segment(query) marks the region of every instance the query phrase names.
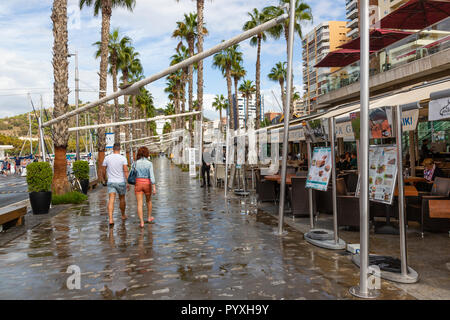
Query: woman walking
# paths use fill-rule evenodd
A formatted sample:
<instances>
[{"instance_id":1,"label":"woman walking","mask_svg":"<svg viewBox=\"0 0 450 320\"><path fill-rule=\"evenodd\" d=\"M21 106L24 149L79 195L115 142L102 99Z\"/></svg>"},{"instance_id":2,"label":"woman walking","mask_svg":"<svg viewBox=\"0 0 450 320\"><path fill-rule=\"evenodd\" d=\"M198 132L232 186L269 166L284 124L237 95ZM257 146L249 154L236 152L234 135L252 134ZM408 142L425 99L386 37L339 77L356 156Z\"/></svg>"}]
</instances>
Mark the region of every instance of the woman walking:
<instances>
[{"instance_id":1,"label":"woman walking","mask_svg":"<svg viewBox=\"0 0 450 320\"><path fill-rule=\"evenodd\" d=\"M148 159L149 155L149 151L147 147L140 147L137 153L135 167L137 173L136 178L135 192L137 203L138 216L140 220L140 227L143 228L144 226L143 209L143 205L144 193L146 199L148 214L147 223L153 223L154 217L151 216L152 212L152 208L151 195L156 193L155 179L154 175L152 162Z\"/></svg>"}]
</instances>

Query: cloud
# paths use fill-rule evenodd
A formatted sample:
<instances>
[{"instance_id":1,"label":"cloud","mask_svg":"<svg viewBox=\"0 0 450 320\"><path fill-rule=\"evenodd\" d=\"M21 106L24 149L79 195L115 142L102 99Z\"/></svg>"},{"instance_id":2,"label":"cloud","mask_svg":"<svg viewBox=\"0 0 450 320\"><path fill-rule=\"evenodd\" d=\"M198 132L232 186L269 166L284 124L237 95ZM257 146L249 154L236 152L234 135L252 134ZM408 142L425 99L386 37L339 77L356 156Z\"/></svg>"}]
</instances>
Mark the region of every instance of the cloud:
<instances>
[{"instance_id":1,"label":"cloud","mask_svg":"<svg viewBox=\"0 0 450 320\"><path fill-rule=\"evenodd\" d=\"M53 41L51 16L52 0L16 0L0 2L0 33L2 37L0 68L0 117L22 113L31 110L26 94L29 91L33 93L33 100L39 100L39 94L43 94L44 106L52 106L53 69L51 64ZM171 37L177 21L184 19L182 14L196 11L195 1L182 0L178 2L174 0L138 0L133 14L124 9L115 9L112 14L111 29L119 26L121 33L132 37L134 46L140 54L146 77L167 68L178 40ZM85 8L77 13L78 0L69 0L68 4L71 9L69 20L69 52L79 52L81 89L98 90L98 76L99 60L94 58L95 48L92 44L100 39L101 17L93 17L93 8ZM247 13L253 9L278 4L277 0L216 0L205 2L205 22L210 34L205 39L205 49L242 32L242 25L248 18ZM286 61L286 44L284 38L277 40L270 39L262 45L261 70L261 83L267 107L278 109L271 93L272 88L278 95L279 90L278 85L268 79L267 75L277 61ZM205 114L209 119L219 115L209 106L215 94L226 94L226 83L219 71L211 67L212 57L204 61L205 73ZM319 2L306 0L312 7L315 26L323 21L345 19L345 0L323 0ZM240 44L244 55L244 66L247 71L246 79L255 80L256 47L251 47L248 40ZM302 85L301 68L301 43L297 37L294 52L294 83L299 91ZM164 92L165 78L146 86L154 95L157 106L164 107L167 101L167 96ZM71 90L68 101L74 103L74 59L69 58L69 86ZM98 93L81 91L80 98L84 101L93 101L98 97ZM112 80L108 76L108 93L112 93ZM304 25L304 34L314 26ZM26 93L20 96L14 95L19 93ZM19 88L23 90L6 90Z\"/></svg>"}]
</instances>

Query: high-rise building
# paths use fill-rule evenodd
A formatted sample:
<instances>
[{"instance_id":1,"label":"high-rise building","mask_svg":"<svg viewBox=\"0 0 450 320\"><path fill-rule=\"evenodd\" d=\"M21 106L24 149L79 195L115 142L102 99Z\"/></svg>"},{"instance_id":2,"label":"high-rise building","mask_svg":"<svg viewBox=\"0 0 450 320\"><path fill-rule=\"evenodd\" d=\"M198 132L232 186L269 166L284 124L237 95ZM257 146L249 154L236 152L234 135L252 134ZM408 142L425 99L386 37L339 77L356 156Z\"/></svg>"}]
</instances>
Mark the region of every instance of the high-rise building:
<instances>
[{"instance_id":1,"label":"high-rise building","mask_svg":"<svg viewBox=\"0 0 450 320\"><path fill-rule=\"evenodd\" d=\"M391 12L397 9L402 5L410 0L369 0L369 25L375 27L376 27L376 23L380 21L384 17ZM349 29L347 35L350 39L356 39L359 35L359 29L360 25L359 18L359 14L360 0L346 0L346 12L347 26Z\"/></svg>"},{"instance_id":2,"label":"high-rise building","mask_svg":"<svg viewBox=\"0 0 450 320\"><path fill-rule=\"evenodd\" d=\"M330 52L336 50L341 45L348 41L347 34L348 29L346 26L346 21L330 21L321 23L305 36L302 42L303 54L302 53L303 63L303 81L305 94L304 99L304 103L306 106L306 112L308 113L312 110L319 93L320 85L328 74L336 70L336 68L315 68L314 66Z\"/></svg>"},{"instance_id":3,"label":"high-rise building","mask_svg":"<svg viewBox=\"0 0 450 320\"><path fill-rule=\"evenodd\" d=\"M241 94L238 94L238 103L237 109L234 105L234 111L238 111L234 113L239 121L239 127L242 128L245 126L246 106L246 100L247 100L245 96ZM255 119L256 117L256 94L252 94L251 98L249 99L249 103L248 118L251 119L251 118ZM261 104L260 121L263 121L264 117L264 97L265 96L261 95ZM236 99L235 98L235 94L233 94L233 104L235 104Z\"/></svg>"}]
</instances>

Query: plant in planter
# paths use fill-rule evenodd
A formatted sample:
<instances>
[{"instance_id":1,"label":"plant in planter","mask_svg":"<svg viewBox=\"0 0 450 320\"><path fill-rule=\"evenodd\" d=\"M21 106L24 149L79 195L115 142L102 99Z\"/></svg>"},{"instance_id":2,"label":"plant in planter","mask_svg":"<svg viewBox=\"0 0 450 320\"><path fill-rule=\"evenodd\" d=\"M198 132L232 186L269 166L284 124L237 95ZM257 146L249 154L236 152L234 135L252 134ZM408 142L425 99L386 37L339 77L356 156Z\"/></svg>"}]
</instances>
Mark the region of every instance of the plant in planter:
<instances>
[{"instance_id":1,"label":"plant in planter","mask_svg":"<svg viewBox=\"0 0 450 320\"><path fill-rule=\"evenodd\" d=\"M80 182L81 187L84 194L87 194L89 186L89 165L87 161L78 160L73 163L73 172L75 176Z\"/></svg>"},{"instance_id":2,"label":"plant in planter","mask_svg":"<svg viewBox=\"0 0 450 320\"><path fill-rule=\"evenodd\" d=\"M52 196L51 189L53 175L53 171L49 163L45 162L33 162L26 167L27 171L27 180L29 196L32 209L34 214L44 214L48 213L50 206Z\"/></svg>"}]
</instances>

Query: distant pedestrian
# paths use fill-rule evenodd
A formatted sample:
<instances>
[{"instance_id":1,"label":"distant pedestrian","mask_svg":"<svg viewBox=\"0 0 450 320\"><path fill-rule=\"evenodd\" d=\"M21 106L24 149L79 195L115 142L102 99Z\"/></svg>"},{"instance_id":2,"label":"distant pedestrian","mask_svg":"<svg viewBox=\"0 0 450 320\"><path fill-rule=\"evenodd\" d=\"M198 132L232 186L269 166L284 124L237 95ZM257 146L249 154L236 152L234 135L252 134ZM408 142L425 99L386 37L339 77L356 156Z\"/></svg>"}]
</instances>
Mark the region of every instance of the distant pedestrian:
<instances>
[{"instance_id":1,"label":"distant pedestrian","mask_svg":"<svg viewBox=\"0 0 450 320\"><path fill-rule=\"evenodd\" d=\"M210 187L211 186L210 181L210 167L212 158L209 152L207 152L205 148L203 148L202 159L202 165L201 169L202 177L202 182L201 186L202 188L204 187L206 183L205 174L206 172L208 187Z\"/></svg>"},{"instance_id":2,"label":"distant pedestrian","mask_svg":"<svg viewBox=\"0 0 450 320\"><path fill-rule=\"evenodd\" d=\"M135 167L137 175L136 174L135 196L136 194L138 216L140 220L140 227L143 228L144 226L143 209L143 203L144 193L146 198L147 210L147 222L151 224L154 220L154 217L152 217L152 205L151 196L156 194L156 183L153 169L153 165L149 158L149 151L147 147L139 147L136 158Z\"/></svg>"},{"instance_id":3,"label":"distant pedestrian","mask_svg":"<svg viewBox=\"0 0 450 320\"><path fill-rule=\"evenodd\" d=\"M116 193L119 195L120 204L120 208L122 216L122 220L126 220L127 216L125 213L126 205L125 196L127 189L129 192L129 185L127 185L128 172L127 161L126 157L122 156L120 153L120 143L115 143L113 147L113 153L105 157L102 165L107 170L101 170L104 182L106 179L105 172L107 175L108 182L107 184L109 197L108 204L109 226L114 225L113 214L114 208L114 204Z\"/></svg>"}]
</instances>

